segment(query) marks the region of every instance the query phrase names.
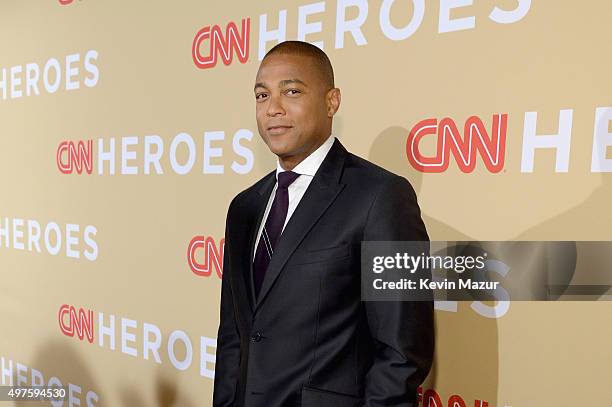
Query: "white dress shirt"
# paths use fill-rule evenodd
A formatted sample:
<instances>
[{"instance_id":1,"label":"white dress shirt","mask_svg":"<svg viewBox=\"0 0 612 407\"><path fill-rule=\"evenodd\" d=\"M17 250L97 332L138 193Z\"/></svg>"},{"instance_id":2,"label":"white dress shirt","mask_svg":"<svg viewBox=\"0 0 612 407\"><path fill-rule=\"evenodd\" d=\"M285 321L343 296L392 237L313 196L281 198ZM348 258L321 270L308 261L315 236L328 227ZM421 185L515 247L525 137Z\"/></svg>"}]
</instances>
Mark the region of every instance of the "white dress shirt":
<instances>
[{"instance_id":1,"label":"white dress shirt","mask_svg":"<svg viewBox=\"0 0 612 407\"><path fill-rule=\"evenodd\" d=\"M289 220L310 184L315 174L331 148L336 136L330 135L326 141L318 148L297 165L291 172L299 174L293 183L289 185L288 190L289 203L288 208L288 212L283 227L283 231ZM278 184L278 173L285 171L280 164L280 160L277 160L277 164L276 177L277 181L270 195L267 205L257 236L254 248L253 261L257 250L258 244L270 210L273 203Z\"/></svg>"}]
</instances>

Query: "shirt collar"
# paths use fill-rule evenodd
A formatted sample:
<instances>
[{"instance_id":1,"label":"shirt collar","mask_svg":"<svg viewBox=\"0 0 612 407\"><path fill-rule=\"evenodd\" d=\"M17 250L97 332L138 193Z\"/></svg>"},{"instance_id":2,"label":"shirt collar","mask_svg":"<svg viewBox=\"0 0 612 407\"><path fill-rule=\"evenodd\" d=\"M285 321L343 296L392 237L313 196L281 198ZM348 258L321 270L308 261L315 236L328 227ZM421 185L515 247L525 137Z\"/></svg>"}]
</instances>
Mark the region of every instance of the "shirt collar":
<instances>
[{"instance_id":1,"label":"shirt collar","mask_svg":"<svg viewBox=\"0 0 612 407\"><path fill-rule=\"evenodd\" d=\"M298 174L303 175L314 176L316 172L327 155L331 148L335 139L335 135L330 135L326 141L313 152L298 164L292 171ZM278 173L285 171L280 164L280 160L277 159L277 164L276 177L278 180Z\"/></svg>"}]
</instances>

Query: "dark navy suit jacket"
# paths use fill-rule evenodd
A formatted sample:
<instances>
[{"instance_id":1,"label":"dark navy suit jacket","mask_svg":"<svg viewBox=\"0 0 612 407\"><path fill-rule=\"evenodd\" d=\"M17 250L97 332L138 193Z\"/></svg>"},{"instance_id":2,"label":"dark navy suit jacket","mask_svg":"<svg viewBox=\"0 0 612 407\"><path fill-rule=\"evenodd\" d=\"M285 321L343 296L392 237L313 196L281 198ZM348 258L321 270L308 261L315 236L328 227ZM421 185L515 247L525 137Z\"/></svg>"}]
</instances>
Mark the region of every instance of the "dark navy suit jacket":
<instances>
[{"instance_id":1,"label":"dark navy suit jacket","mask_svg":"<svg viewBox=\"0 0 612 407\"><path fill-rule=\"evenodd\" d=\"M361 302L360 247L362 241L428 241L428 236L420 214L415 192L407 180L350 153L336 139L283 231L268 269L258 299L254 298L252 262L255 238L276 179L274 170L232 200L227 214L220 313L213 398L214 407L350 407L363 406L416 407L416 390L428 374L432 363L434 345L433 306L432 302Z\"/></svg>"}]
</instances>

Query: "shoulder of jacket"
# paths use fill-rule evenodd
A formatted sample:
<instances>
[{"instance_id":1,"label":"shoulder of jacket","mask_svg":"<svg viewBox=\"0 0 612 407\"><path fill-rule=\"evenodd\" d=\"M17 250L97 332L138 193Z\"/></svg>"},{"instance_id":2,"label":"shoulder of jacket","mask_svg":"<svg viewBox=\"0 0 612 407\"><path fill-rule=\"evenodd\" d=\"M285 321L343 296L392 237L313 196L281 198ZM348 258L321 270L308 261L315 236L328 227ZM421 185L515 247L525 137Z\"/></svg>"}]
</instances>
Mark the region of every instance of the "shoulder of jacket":
<instances>
[{"instance_id":1,"label":"shoulder of jacket","mask_svg":"<svg viewBox=\"0 0 612 407\"><path fill-rule=\"evenodd\" d=\"M350 179L373 182L378 185L400 183L403 181L407 181L404 177L394 173L370 161L349 152L345 165L345 173Z\"/></svg>"},{"instance_id":2,"label":"shoulder of jacket","mask_svg":"<svg viewBox=\"0 0 612 407\"><path fill-rule=\"evenodd\" d=\"M274 174L277 170L273 170L265 175L253 184L247 188L243 190L236 195L234 197L231 201L229 206L231 210L231 208L237 205L239 205L247 200L250 195L257 192L264 184L268 178Z\"/></svg>"}]
</instances>

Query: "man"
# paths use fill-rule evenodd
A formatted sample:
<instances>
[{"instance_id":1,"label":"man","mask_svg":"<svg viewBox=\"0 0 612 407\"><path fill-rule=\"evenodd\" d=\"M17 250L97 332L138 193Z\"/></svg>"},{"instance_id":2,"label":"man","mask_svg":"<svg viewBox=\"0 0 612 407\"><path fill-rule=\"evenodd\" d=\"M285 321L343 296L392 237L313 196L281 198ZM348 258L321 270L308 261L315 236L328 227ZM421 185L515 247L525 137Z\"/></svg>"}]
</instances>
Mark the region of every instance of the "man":
<instances>
[{"instance_id":1,"label":"man","mask_svg":"<svg viewBox=\"0 0 612 407\"><path fill-rule=\"evenodd\" d=\"M323 51L307 42L287 41L272 48L260 63L255 85L256 115L259 133L269 148L278 158L277 168L234 198L227 212L220 318L213 400L214 407L283 407L416 406L416 388L428 374L433 358L433 308L431 302L362 302L360 287L360 247L362 241L403 241L428 240L414 191L406 180L348 152L331 134L332 119L340 104L340 90L335 88L331 64Z\"/></svg>"}]
</instances>

